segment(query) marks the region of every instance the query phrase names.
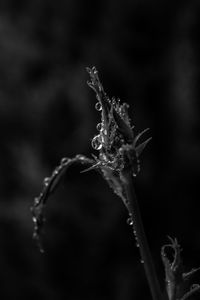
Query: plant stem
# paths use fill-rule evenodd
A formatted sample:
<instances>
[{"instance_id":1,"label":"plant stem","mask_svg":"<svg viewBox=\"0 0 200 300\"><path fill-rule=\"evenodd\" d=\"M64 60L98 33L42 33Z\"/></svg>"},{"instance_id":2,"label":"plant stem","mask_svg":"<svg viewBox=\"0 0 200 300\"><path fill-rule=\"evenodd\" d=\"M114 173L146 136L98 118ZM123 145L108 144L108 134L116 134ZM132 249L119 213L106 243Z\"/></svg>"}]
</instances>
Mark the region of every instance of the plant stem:
<instances>
[{"instance_id":1,"label":"plant stem","mask_svg":"<svg viewBox=\"0 0 200 300\"><path fill-rule=\"evenodd\" d=\"M140 253L141 257L141 262L143 262L146 275L148 281L152 296L153 300L160 300L162 299L162 295L159 282L157 276L155 268L153 261L148 244L145 233L143 225L139 207L132 180L132 175L128 171L124 174L124 179L125 189L127 200L127 206L128 210L133 222L133 228L136 241L139 246Z\"/></svg>"}]
</instances>

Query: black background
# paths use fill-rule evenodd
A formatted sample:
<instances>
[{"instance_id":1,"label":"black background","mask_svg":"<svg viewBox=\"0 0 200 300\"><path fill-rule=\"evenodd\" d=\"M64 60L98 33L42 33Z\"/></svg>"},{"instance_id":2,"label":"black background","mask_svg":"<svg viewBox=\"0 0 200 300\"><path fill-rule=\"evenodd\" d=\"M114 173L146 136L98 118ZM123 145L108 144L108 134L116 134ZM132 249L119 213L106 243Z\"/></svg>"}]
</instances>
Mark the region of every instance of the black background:
<instances>
[{"instance_id":1,"label":"black background","mask_svg":"<svg viewBox=\"0 0 200 300\"><path fill-rule=\"evenodd\" d=\"M183 249L182 255L187 271L200 265L199 183L200 167L200 120L199 87L200 67L199 19L200 7L199 1L185 1L109 0L93 1L63 0L51 1L43 0L17 1L5 0L0 2L0 193L0 299L26 299L113 300L150 299L151 297L131 228L126 223L127 213L120 199L115 196L101 177L94 172L80 174L81 167L70 168L63 184L49 202L46 211L47 219L44 238L45 254L41 256L32 238L33 225L31 220L30 205L41 189L43 178L48 175L64 156L70 157L80 153L90 156L94 151L91 147L91 139L96 133L96 126L100 117L95 108L95 96L85 82L89 79L84 67L96 65L105 89L110 97L115 96L130 104L130 114L136 133L148 127L153 138L143 154L141 170L135 183L147 236L161 282L164 288L164 272L160 256L160 248L167 240L167 235L177 237Z\"/></svg>"}]
</instances>

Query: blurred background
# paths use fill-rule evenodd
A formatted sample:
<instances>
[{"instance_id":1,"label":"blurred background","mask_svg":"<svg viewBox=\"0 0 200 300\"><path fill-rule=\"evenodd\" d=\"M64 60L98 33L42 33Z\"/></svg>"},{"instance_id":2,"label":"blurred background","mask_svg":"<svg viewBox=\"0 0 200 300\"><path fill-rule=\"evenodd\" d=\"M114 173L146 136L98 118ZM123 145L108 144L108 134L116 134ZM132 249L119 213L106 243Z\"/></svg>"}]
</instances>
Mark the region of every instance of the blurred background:
<instances>
[{"instance_id":1,"label":"blurred background","mask_svg":"<svg viewBox=\"0 0 200 300\"><path fill-rule=\"evenodd\" d=\"M167 235L177 238L183 249L182 255L187 271L200 265L199 183L200 171L200 104L199 100L200 56L200 5L199 1L184 1L106 0L96 1L60 0L56 1L44 0L1 0L0 5L0 230L0 299L5 299L108 300L151 299L149 290L131 228L126 223L127 213L120 199L115 196L100 176L93 171L80 175L81 167L70 168L62 185L48 203L46 211L46 222L44 240L45 254L41 255L32 239L33 224L31 219L30 206L35 196L39 195L44 177L49 176L62 157L80 153L90 156L94 151L91 146L91 139L96 133L96 125L101 117L94 108L96 101L93 91L87 86L88 75L85 70L86 66L96 66L105 89L110 97L115 96L130 104L129 112L137 133L148 127L153 138L143 154L141 171L135 183L147 236L161 281L164 288L164 272L160 256L160 248L167 241Z\"/></svg>"}]
</instances>

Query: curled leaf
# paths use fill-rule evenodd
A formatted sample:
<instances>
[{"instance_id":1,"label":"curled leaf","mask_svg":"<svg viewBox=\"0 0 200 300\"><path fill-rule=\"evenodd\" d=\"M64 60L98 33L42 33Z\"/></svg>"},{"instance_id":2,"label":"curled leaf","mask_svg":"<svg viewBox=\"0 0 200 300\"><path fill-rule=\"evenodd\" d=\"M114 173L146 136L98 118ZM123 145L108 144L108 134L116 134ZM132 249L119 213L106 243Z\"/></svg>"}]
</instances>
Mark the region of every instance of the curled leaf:
<instances>
[{"instance_id":1,"label":"curled leaf","mask_svg":"<svg viewBox=\"0 0 200 300\"><path fill-rule=\"evenodd\" d=\"M200 284L193 284L190 282L193 276L200 268L193 269L189 272L185 273L183 272L184 268L182 262L180 254L181 253L181 249L176 238L174 239L168 236L170 243L163 246L161 250L161 254L162 260L164 264L165 270L165 277L167 294L169 300L185 300L198 291L200 291ZM169 250L173 251L172 252L172 256L170 255ZM187 289L189 284L189 290Z\"/></svg>"},{"instance_id":2,"label":"curled leaf","mask_svg":"<svg viewBox=\"0 0 200 300\"><path fill-rule=\"evenodd\" d=\"M34 230L33 237L37 242L38 245L41 252L43 252L43 248L41 242L40 237L44 224L45 220L44 215L44 209L47 201L51 194L57 189L59 185L62 181L67 170L71 165L75 163L79 163L85 165L93 165L94 161L93 159L90 159L82 155L76 155L75 157L70 159L68 158L63 158L58 166L55 168L50 177L45 178L43 183L43 187L41 192L39 196L34 199L34 202L31 208L33 222L34 224Z\"/></svg>"}]
</instances>

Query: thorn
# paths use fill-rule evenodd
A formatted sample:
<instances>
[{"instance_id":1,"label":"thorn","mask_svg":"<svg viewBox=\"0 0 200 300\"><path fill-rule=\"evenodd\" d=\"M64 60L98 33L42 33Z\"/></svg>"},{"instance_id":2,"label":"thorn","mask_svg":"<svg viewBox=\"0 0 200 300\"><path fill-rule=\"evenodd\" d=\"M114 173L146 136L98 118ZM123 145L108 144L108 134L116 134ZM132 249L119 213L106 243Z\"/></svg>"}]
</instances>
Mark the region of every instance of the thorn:
<instances>
[{"instance_id":1,"label":"thorn","mask_svg":"<svg viewBox=\"0 0 200 300\"><path fill-rule=\"evenodd\" d=\"M151 136L150 138L145 141L137 146L135 149L136 149L136 152L138 156L139 157L143 151L146 146L152 138Z\"/></svg>"},{"instance_id":2,"label":"thorn","mask_svg":"<svg viewBox=\"0 0 200 300\"><path fill-rule=\"evenodd\" d=\"M142 135L150 129L151 128L147 128L145 129L141 132L135 137L133 145L134 145L135 148L136 144Z\"/></svg>"},{"instance_id":3,"label":"thorn","mask_svg":"<svg viewBox=\"0 0 200 300\"><path fill-rule=\"evenodd\" d=\"M192 276L198 271L200 270L200 267L196 268L194 268L190 271L186 273L183 273L183 276L184 280L187 280Z\"/></svg>"},{"instance_id":4,"label":"thorn","mask_svg":"<svg viewBox=\"0 0 200 300\"><path fill-rule=\"evenodd\" d=\"M101 163L101 162L96 163L98 164L93 165L90 167L86 169L85 169L79 173L84 173L90 171L94 169L97 169Z\"/></svg>"}]
</instances>

